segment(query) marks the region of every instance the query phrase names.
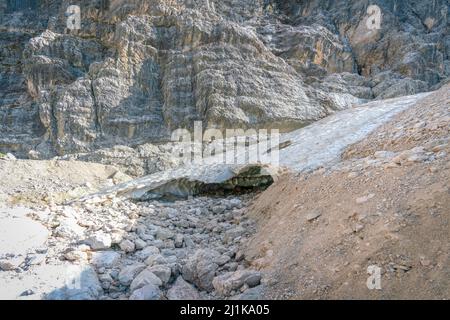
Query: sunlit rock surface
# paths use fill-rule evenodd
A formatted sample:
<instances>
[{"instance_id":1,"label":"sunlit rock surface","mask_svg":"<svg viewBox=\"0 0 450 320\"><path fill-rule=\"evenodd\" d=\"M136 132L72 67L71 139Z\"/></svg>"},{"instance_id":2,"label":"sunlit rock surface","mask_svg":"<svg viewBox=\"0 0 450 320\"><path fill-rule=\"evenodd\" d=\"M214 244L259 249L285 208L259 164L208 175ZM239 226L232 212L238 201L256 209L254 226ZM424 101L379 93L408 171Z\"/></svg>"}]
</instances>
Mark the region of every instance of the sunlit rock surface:
<instances>
[{"instance_id":1,"label":"sunlit rock surface","mask_svg":"<svg viewBox=\"0 0 450 320\"><path fill-rule=\"evenodd\" d=\"M32 149L34 157L46 158L54 156L73 155L91 161L113 163L118 159L107 149L125 145L136 150L140 145L170 140L170 131L180 127L191 128L195 120L203 120L204 128L259 127L292 130L365 100L395 97L434 89L449 76L448 1L442 0L427 4L420 1L375 1L383 13L379 30L367 28L367 6L364 2L346 1L279 1L151 0L81 1L81 30L67 30L67 11L70 1L29 0L23 1L1 0L0 5L1 52L0 75L0 152L11 152L26 158ZM168 166L164 156L156 155L162 165L153 166L144 160L135 164L134 174L152 173ZM102 154L94 153L99 149L106 150Z\"/></svg>"}]
</instances>

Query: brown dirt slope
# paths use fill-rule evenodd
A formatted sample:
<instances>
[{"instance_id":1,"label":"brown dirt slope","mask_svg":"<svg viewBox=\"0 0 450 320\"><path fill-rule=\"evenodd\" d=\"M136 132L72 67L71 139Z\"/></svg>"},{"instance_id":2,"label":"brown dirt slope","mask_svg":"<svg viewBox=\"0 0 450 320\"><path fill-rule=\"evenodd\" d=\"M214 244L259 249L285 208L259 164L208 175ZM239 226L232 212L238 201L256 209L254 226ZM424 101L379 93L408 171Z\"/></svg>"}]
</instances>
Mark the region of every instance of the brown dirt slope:
<instances>
[{"instance_id":1,"label":"brown dirt slope","mask_svg":"<svg viewBox=\"0 0 450 320\"><path fill-rule=\"evenodd\" d=\"M267 279L265 294L267 298L312 299L450 299L449 227L450 205L450 149L449 144L450 88L447 86L396 117L388 124L380 128L366 139L348 148L344 154L344 161L337 167L330 169L321 169L311 174L287 175L259 196L251 208L251 214L259 223L258 231L247 245L247 259L256 267L264 271ZM382 269L381 290L369 290L366 284L368 276L367 267L374 264Z\"/></svg>"}]
</instances>

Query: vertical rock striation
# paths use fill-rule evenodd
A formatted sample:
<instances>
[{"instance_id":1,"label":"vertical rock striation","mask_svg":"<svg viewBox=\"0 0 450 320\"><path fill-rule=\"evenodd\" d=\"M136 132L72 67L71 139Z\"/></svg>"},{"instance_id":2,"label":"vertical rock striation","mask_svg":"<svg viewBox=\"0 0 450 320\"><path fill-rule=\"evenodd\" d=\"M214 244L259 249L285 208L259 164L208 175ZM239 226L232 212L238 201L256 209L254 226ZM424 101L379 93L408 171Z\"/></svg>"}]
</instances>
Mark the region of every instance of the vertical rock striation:
<instances>
[{"instance_id":1,"label":"vertical rock striation","mask_svg":"<svg viewBox=\"0 0 450 320\"><path fill-rule=\"evenodd\" d=\"M448 1L437 0L428 5L418 1L374 1L382 10L381 30L367 30L367 1L322 1L154 0L116 0L78 1L81 11L81 30L67 30L65 11L72 2L49 0L8 1L0 0L0 119L0 152L13 152L25 158L30 150L37 151L43 158L81 153L85 160L102 161L98 151L127 145L136 154L139 146L163 142L169 140L171 130L182 127L191 128L195 120L202 120L205 127L229 128L272 127L288 130L302 126L359 101L399 96L430 90L444 82L449 74Z\"/></svg>"}]
</instances>

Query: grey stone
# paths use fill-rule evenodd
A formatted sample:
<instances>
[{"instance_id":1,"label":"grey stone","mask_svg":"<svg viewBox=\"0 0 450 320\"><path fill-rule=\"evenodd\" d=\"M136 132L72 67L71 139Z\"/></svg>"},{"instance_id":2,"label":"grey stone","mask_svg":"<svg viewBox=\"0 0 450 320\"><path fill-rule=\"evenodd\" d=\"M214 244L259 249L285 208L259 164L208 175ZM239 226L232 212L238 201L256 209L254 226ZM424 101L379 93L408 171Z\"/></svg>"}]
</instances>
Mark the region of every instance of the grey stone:
<instances>
[{"instance_id":1,"label":"grey stone","mask_svg":"<svg viewBox=\"0 0 450 320\"><path fill-rule=\"evenodd\" d=\"M215 214L219 214L223 213L226 209L226 207L222 205L218 205L213 207L212 208L212 212Z\"/></svg>"},{"instance_id":2,"label":"grey stone","mask_svg":"<svg viewBox=\"0 0 450 320\"><path fill-rule=\"evenodd\" d=\"M184 236L181 234L177 234L175 237L174 244L176 248L182 248L183 246L184 240Z\"/></svg>"},{"instance_id":3,"label":"grey stone","mask_svg":"<svg viewBox=\"0 0 450 320\"><path fill-rule=\"evenodd\" d=\"M149 285L145 285L145 286L134 291L130 297L129 300L161 300L163 297L162 291L157 286L150 284Z\"/></svg>"},{"instance_id":4,"label":"grey stone","mask_svg":"<svg viewBox=\"0 0 450 320\"><path fill-rule=\"evenodd\" d=\"M138 255L139 259L144 260L148 258L150 256L155 255L160 253L160 249L154 246L149 246L147 247L146 247L140 251L139 250L136 254L137 257Z\"/></svg>"},{"instance_id":5,"label":"grey stone","mask_svg":"<svg viewBox=\"0 0 450 320\"><path fill-rule=\"evenodd\" d=\"M238 227L235 227L226 231L225 233L225 237L224 238L226 242L231 243L237 238L238 238L245 234L246 230L241 226L236 226Z\"/></svg>"},{"instance_id":6,"label":"grey stone","mask_svg":"<svg viewBox=\"0 0 450 320\"><path fill-rule=\"evenodd\" d=\"M0 270L5 271L11 271L17 268L19 266L15 263L12 262L14 261L6 260L0 260ZM21 263L23 260L20 262Z\"/></svg>"},{"instance_id":7,"label":"grey stone","mask_svg":"<svg viewBox=\"0 0 450 320\"><path fill-rule=\"evenodd\" d=\"M173 285L168 291L166 295L168 300L200 300L201 298L198 292L194 287L194 286L188 283L180 276L179 276Z\"/></svg>"},{"instance_id":8,"label":"grey stone","mask_svg":"<svg viewBox=\"0 0 450 320\"><path fill-rule=\"evenodd\" d=\"M310 222L315 220L319 218L321 215L321 213L316 211L312 212L311 212L306 215L306 220Z\"/></svg>"},{"instance_id":9,"label":"grey stone","mask_svg":"<svg viewBox=\"0 0 450 320\"><path fill-rule=\"evenodd\" d=\"M163 240L173 239L175 236L175 234L171 231L167 229L163 228L159 228L156 233L156 237L159 239L165 241Z\"/></svg>"},{"instance_id":10,"label":"grey stone","mask_svg":"<svg viewBox=\"0 0 450 320\"><path fill-rule=\"evenodd\" d=\"M144 240L140 239L136 239L134 242L136 250L140 250L144 249L147 245L147 244Z\"/></svg>"},{"instance_id":11,"label":"grey stone","mask_svg":"<svg viewBox=\"0 0 450 320\"><path fill-rule=\"evenodd\" d=\"M116 252L112 251L102 251L98 252L94 252L92 253L91 262L96 268L111 268L115 266L119 262L120 258L120 254Z\"/></svg>"},{"instance_id":12,"label":"grey stone","mask_svg":"<svg viewBox=\"0 0 450 320\"><path fill-rule=\"evenodd\" d=\"M232 297L232 300L262 300L264 299L264 295L265 287L262 285L261 285L245 290L244 292L234 297Z\"/></svg>"},{"instance_id":13,"label":"grey stone","mask_svg":"<svg viewBox=\"0 0 450 320\"><path fill-rule=\"evenodd\" d=\"M163 285L165 285L169 282L171 275L172 272L170 267L162 265L155 265L148 268L146 269L149 271L155 274L161 280Z\"/></svg>"},{"instance_id":14,"label":"grey stone","mask_svg":"<svg viewBox=\"0 0 450 320\"><path fill-rule=\"evenodd\" d=\"M118 275L118 279L121 284L127 286L129 286L133 280L140 272L146 268L146 265L142 263L137 263L123 268Z\"/></svg>"},{"instance_id":15,"label":"grey stone","mask_svg":"<svg viewBox=\"0 0 450 320\"><path fill-rule=\"evenodd\" d=\"M127 253L130 253L135 251L135 245L132 241L128 240L123 240L119 245L120 248Z\"/></svg>"},{"instance_id":16,"label":"grey stone","mask_svg":"<svg viewBox=\"0 0 450 320\"><path fill-rule=\"evenodd\" d=\"M214 262L220 255L218 252L210 249L205 250L201 249L195 252L194 255L190 257L185 265L183 266L182 271L183 278L187 281L195 284L198 288L209 291L213 290L213 286L212 282L218 268L218 264Z\"/></svg>"},{"instance_id":17,"label":"grey stone","mask_svg":"<svg viewBox=\"0 0 450 320\"><path fill-rule=\"evenodd\" d=\"M145 269L139 273L131 283L130 286L130 291L134 292L134 291L143 287L150 284L158 287L162 285L162 281L153 273L147 269Z\"/></svg>"},{"instance_id":18,"label":"grey stone","mask_svg":"<svg viewBox=\"0 0 450 320\"><path fill-rule=\"evenodd\" d=\"M222 266L226 264L231 260L230 256L226 255L223 255L221 256L214 261L214 262L218 264L218 266Z\"/></svg>"},{"instance_id":19,"label":"grey stone","mask_svg":"<svg viewBox=\"0 0 450 320\"><path fill-rule=\"evenodd\" d=\"M258 286L261 280L261 276L260 272L252 270L240 270L235 272L229 272L214 278L213 283L214 288L218 294L224 296L228 296L234 291L239 290L242 286L246 285L249 287L253 287Z\"/></svg>"},{"instance_id":20,"label":"grey stone","mask_svg":"<svg viewBox=\"0 0 450 320\"><path fill-rule=\"evenodd\" d=\"M159 254L157 254L155 255L150 256L145 260L145 264L149 266L160 265L168 264L167 263L167 261L165 257Z\"/></svg>"}]
</instances>

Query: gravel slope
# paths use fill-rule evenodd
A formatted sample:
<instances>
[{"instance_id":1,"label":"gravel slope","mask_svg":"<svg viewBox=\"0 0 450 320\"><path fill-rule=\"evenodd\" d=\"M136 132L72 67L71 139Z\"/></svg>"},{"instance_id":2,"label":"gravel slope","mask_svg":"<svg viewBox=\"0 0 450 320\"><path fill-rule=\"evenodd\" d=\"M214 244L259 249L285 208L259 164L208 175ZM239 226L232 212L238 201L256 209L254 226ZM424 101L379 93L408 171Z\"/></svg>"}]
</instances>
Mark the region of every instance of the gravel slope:
<instances>
[{"instance_id":1,"label":"gravel slope","mask_svg":"<svg viewBox=\"0 0 450 320\"><path fill-rule=\"evenodd\" d=\"M253 266L266 274L267 279L265 294L267 298L312 299L450 299L449 243L450 189L450 145L450 108L449 87L447 86L397 116L391 121L374 132L367 138L347 148L342 162L320 168L311 173L305 173L286 175L258 197L250 211L250 216L258 221L258 231L248 244L246 253ZM369 290L366 284L368 277L367 270L372 264L381 268L381 290Z\"/></svg>"}]
</instances>

